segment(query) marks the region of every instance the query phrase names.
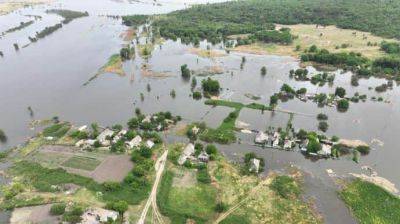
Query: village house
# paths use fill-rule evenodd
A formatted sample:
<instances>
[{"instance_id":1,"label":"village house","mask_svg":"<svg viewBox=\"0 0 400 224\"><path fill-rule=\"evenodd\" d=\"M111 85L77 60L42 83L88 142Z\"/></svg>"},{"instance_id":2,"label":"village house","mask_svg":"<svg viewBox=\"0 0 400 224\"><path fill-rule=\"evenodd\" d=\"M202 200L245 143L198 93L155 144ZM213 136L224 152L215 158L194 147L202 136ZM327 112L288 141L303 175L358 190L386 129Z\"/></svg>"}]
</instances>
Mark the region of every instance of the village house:
<instances>
[{"instance_id":1,"label":"village house","mask_svg":"<svg viewBox=\"0 0 400 224\"><path fill-rule=\"evenodd\" d=\"M185 148L180 156L178 160L178 164L181 165L183 165L189 157L193 155L195 152L195 148L193 144L191 143L189 143Z\"/></svg>"},{"instance_id":2,"label":"village house","mask_svg":"<svg viewBox=\"0 0 400 224\"><path fill-rule=\"evenodd\" d=\"M127 132L126 130L121 130L121 131L117 133L115 137L114 137L112 142L115 143L119 141Z\"/></svg>"},{"instance_id":3,"label":"village house","mask_svg":"<svg viewBox=\"0 0 400 224\"><path fill-rule=\"evenodd\" d=\"M146 141L146 146L151 149L151 147L152 149L155 144L153 141L149 140Z\"/></svg>"},{"instance_id":4,"label":"village house","mask_svg":"<svg viewBox=\"0 0 400 224\"><path fill-rule=\"evenodd\" d=\"M113 136L114 133L115 132L109 129L106 129L98 135L97 140L104 146L108 146L110 145L110 141L107 139Z\"/></svg>"},{"instance_id":5,"label":"village house","mask_svg":"<svg viewBox=\"0 0 400 224\"><path fill-rule=\"evenodd\" d=\"M92 146L95 144L96 140L90 139L82 139L77 142L75 144L76 147L84 148Z\"/></svg>"},{"instance_id":6,"label":"village house","mask_svg":"<svg viewBox=\"0 0 400 224\"><path fill-rule=\"evenodd\" d=\"M252 158L250 161L250 166L249 171L252 172L258 173L259 172L260 160L255 158Z\"/></svg>"},{"instance_id":7,"label":"village house","mask_svg":"<svg viewBox=\"0 0 400 224\"><path fill-rule=\"evenodd\" d=\"M118 216L118 212L104 209L100 208L88 208L81 217L82 219L81 224L97 224L104 223L110 220L115 221L117 220Z\"/></svg>"},{"instance_id":8,"label":"village house","mask_svg":"<svg viewBox=\"0 0 400 224\"><path fill-rule=\"evenodd\" d=\"M135 147L139 147L141 142L142 142L142 140L141 136L138 135L131 140L132 141L126 142L126 144L130 149L131 149Z\"/></svg>"}]
</instances>

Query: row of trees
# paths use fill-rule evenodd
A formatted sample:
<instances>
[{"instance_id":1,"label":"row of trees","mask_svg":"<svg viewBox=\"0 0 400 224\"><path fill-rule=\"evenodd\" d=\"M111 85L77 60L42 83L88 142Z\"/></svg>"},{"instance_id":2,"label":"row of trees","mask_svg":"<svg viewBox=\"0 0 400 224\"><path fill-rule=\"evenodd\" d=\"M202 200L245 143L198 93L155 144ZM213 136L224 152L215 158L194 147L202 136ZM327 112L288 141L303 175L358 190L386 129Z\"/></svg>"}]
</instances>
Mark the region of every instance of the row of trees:
<instances>
[{"instance_id":1,"label":"row of trees","mask_svg":"<svg viewBox=\"0 0 400 224\"><path fill-rule=\"evenodd\" d=\"M155 20L154 25L160 28L160 34L165 37L173 39L180 38L185 42L193 42L200 39L206 39L212 42L218 42L233 34L253 34L260 31L267 30L273 30L274 23L283 24L300 24L298 23L311 24L334 25L342 28L353 29L371 32L378 35L388 37L400 37L400 7L396 1L389 1L384 4L379 0L374 0L366 1L356 0L340 1L339 3L335 0L284 0L280 1L272 0L252 0L250 1L235 1L223 3L194 6L188 9L178 11L171 13L165 17L160 17ZM124 24L134 24L146 21L138 16L131 18L124 18Z\"/></svg>"}]
</instances>

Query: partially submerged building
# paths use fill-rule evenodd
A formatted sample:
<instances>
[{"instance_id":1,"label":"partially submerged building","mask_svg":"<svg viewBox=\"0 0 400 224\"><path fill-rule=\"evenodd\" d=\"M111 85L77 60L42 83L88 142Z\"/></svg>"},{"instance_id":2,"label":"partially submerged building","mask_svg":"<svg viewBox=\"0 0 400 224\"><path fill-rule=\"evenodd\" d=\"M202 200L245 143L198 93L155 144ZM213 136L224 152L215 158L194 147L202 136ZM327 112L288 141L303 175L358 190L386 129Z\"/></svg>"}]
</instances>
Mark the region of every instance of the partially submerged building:
<instances>
[{"instance_id":1,"label":"partially submerged building","mask_svg":"<svg viewBox=\"0 0 400 224\"><path fill-rule=\"evenodd\" d=\"M255 143L258 144L265 144L267 143L269 138L267 134L261 131L259 131L256 136L255 139Z\"/></svg>"}]
</instances>

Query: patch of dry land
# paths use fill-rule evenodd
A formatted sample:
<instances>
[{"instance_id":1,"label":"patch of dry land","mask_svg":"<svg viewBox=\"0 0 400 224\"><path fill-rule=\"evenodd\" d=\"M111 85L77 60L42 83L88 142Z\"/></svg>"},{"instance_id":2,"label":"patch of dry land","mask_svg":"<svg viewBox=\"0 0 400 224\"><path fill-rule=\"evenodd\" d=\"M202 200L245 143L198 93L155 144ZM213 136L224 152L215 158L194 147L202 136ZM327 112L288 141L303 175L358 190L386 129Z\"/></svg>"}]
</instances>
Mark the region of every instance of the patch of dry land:
<instances>
[{"instance_id":1,"label":"patch of dry land","mask_svg":"<svg viewBox=\"0 0 400 224\"><path fill-rule=\"evenodd\" d=\"M10 224L15 224L34 223L58 223L59 221L57 216L51 216L50 213L51 204L47 204L45 205L34 206L19 208L17 208L14 210L10 219Z\"/></svg>"},{"instance_id":2,"label":"patch of dry land","mask_svg":"<svg viewBox=\"0 0 400 224\"><path fill-rule=\"evenodd\" d=\"M122 67L122 60L119 54L115 54L111 56L106 64L101 68L99 72L100 74L105 73L112 73L117 74L124 77L125 73Z\"/></svg>"},{"instance_id":3,"label":"patch of dry land","mask_svg":"<svg viewBox=\"0 0 400 224\"><path fill-rule=\"evenodd\" d=\"M308 48L312 45L329 50L331 52L358 52L371 59L383 56L383 52L380 49L379 44L383 41L397 41L393 39L387 39L370 34L372 33L358 31L349 29L342 29L335 26L322 26L300 24L296 25L277 25L277 29L284 27L290 28L292 35L297 36L291 45L282 45L262 43L258 42L250 45L244 45L234 48L235 51L258 54L265 54L288 55L298 57L304 49ZM296 46L300 46L300 50L296 50Z\"/></svg>"},{"instance_id":4,"label":"patch of dry land","mask_svg":"<svg viewBox=\"0 0 400 224\"><path fill-rule=\"evenodd\" d=\"M4 15L9 13L20 8L31 6L39 4L43 4L51 2L51 0L6 0L1 2L0 3L0 15Z\"/></svg>"}]
</instances>

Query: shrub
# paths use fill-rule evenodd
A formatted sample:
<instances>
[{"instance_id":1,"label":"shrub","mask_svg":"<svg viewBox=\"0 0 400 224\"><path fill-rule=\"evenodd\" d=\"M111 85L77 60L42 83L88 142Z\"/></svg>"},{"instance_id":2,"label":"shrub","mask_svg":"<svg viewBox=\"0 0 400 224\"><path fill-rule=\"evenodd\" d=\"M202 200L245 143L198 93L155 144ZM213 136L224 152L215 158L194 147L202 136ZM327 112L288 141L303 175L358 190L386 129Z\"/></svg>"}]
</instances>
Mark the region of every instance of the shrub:
<instances>
[{"instance_id":1,"label":"shrub","mask_svg":"<svg viewBox=\"0 0 400 224\"><path fill-rule=\"evenodd\" d=\"M210 155L216 155L218 152L218 150L216 146L212 144L210 144L206 146L206 152Z\"/></svg>"},{"instance_id":2,"label":"shrub","mask_svg":"<svg viewBox=\"0 0 400 224\"><path fill-rule=\"evenodd\" d=\"M202 98L202 96L201 92L197 91L193 93L193 99L194 99L198 100Z\"/></svg>"},{"instance_id":3,"label":"shrub","mask_svg":"<svg viewBox=\"0 0 400 224\"><path fill-rule=\"evenodd\" d=\"M50 214L56 216L64 214L65 212L66 205L63 203L59 203L61 204L55 204L51 206L50 210Z\"/></svg>"}]
</instances>

